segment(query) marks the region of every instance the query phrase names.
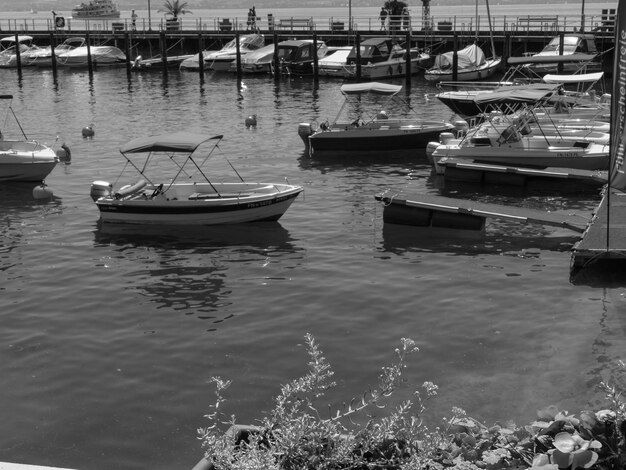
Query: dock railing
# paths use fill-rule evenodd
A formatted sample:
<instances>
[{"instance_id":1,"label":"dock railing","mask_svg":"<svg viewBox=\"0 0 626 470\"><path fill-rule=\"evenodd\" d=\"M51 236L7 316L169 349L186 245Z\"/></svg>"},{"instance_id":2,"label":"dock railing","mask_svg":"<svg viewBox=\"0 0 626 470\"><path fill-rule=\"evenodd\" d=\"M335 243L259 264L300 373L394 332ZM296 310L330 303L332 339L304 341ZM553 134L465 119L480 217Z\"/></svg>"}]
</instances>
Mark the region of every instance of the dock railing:
<instances>
[{"instance_id":1,"label":"dock railing","mask_svg":"<svg viewBox=\"0 0 626 470\"><path fill-rule=\"evenodd\" d=\"M378 18L372 17L344 16L338 17L284 18L268 15L267 18L258 16L255 27L261 31L272 31L280 26L282 30L315 31L377 31L381 33L389 33L454 31L461 33L486 33L490 30L488 16L433 16L424 20L420 14L402 18L390 25L389 22L383 26ZM215 17L204 18L180 16L175 24L165 18L139 19L133 29L131 18L125 18L90 20L65 18L64 27L58 28L53 17L44 18L6 19L0 21L0 32L18 33L62 31L70 33L74 31L93 31L106 32L129 31L135 32L172 31L231 31L244 32L249 29L246 16L229 18ZM555 32L577 32L612 31L615 20L615 10L602 10L602 14L565 16L554 15L500 16L492 16L491 22L493 31L519 33L535 31Z\"/></svg>"}]
</instances>

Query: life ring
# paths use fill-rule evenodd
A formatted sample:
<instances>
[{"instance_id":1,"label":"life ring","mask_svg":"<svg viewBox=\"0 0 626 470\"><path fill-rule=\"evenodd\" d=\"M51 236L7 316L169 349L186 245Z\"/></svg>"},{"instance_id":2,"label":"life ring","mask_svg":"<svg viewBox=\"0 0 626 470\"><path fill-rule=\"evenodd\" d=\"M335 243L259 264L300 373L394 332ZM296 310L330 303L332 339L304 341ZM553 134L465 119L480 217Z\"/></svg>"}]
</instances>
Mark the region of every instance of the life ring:
<instances>
[{"instance_id":1,"label":"life ring","mask_svg":"<svg viewBox=\"0 0 626 470\"><path fill-rule=\"evenodd\" d=\"M55 19L55 26L59 28L63 28L65 25L65 21L64 17L60 16L57 16Z\"/></svg>"}]
</instances>

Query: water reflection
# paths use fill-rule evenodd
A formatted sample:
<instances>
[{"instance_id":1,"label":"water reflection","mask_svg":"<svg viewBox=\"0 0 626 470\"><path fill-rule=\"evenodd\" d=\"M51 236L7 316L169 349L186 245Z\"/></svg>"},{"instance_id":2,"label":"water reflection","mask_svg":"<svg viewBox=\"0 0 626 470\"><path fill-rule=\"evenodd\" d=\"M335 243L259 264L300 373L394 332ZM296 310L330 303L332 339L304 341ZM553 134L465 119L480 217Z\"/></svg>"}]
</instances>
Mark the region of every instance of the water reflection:
<instances>
[{"instance_id":1,"label":"water reflection","mask_svg":"<svg viewBox=\"0 0 626 470\"><path fill-rule=\"evenodd\" d=\"M266 222L228 226L202 227L174 227L136 226L99 223L94 235L96 248L112 247L115 253L109 255L112 263L119 264L120 274L129 278L129 286L160 308L170 309L210 322L207 331L215 331L218 324L234 316L237 309L232 304L230 297L237 284L241 282L241 271L252 278L263 279L270 261L283 269L301 264L304 255L287 230L277 223Z\"/></svg>"}]
</instances>

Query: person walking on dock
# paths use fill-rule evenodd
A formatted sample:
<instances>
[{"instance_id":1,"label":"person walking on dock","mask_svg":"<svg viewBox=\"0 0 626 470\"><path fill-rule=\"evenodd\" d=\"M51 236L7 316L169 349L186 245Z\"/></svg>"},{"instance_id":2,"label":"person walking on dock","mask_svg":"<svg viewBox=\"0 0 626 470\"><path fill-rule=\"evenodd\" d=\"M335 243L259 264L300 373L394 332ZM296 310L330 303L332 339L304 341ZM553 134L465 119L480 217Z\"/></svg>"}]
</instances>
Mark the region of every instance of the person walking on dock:
<instances>
[{"instance_id":1,"label":"person walking on dock","mask_svg":"<svg viewBox=\"0 0 626 470\"><path fill-rule=\"evenodd\" d=\"M136 13L134 9L133 8L131 15L131 26L133 31L136 31L136 23L138 15Z\"/></svg>"}]
</instances>

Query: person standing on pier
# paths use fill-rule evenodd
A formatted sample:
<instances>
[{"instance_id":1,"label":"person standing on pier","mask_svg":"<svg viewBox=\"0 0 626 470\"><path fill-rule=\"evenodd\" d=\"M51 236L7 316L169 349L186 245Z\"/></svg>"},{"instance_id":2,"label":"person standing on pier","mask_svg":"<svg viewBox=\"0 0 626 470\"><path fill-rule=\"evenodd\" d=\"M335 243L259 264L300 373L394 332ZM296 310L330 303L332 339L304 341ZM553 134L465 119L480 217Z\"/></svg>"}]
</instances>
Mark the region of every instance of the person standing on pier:
<instances>
[{"instance_id":1,"label":"person standing on pier","mask_svg":"<svg viewBox=\"0 0 626 470\"><path fill-rule=\"evenodd\" d=\"M381 22L381 26L380 30L385 32L386 28L387 14L387 10L383 7L381 7L381 12L380 10L379 18Z\"/></svg>"},{"instance_id":2,"label":"person standing on pier","mask_svg":"<svg viewBox=\"0 0 626 470\"><path fill-rule=\"evenodd\" d=\"M138 15L136 13L134 9L133 8L131 15L131 26L133 31L136 31L136 23Z\"/></svg>"}]
</instances>

